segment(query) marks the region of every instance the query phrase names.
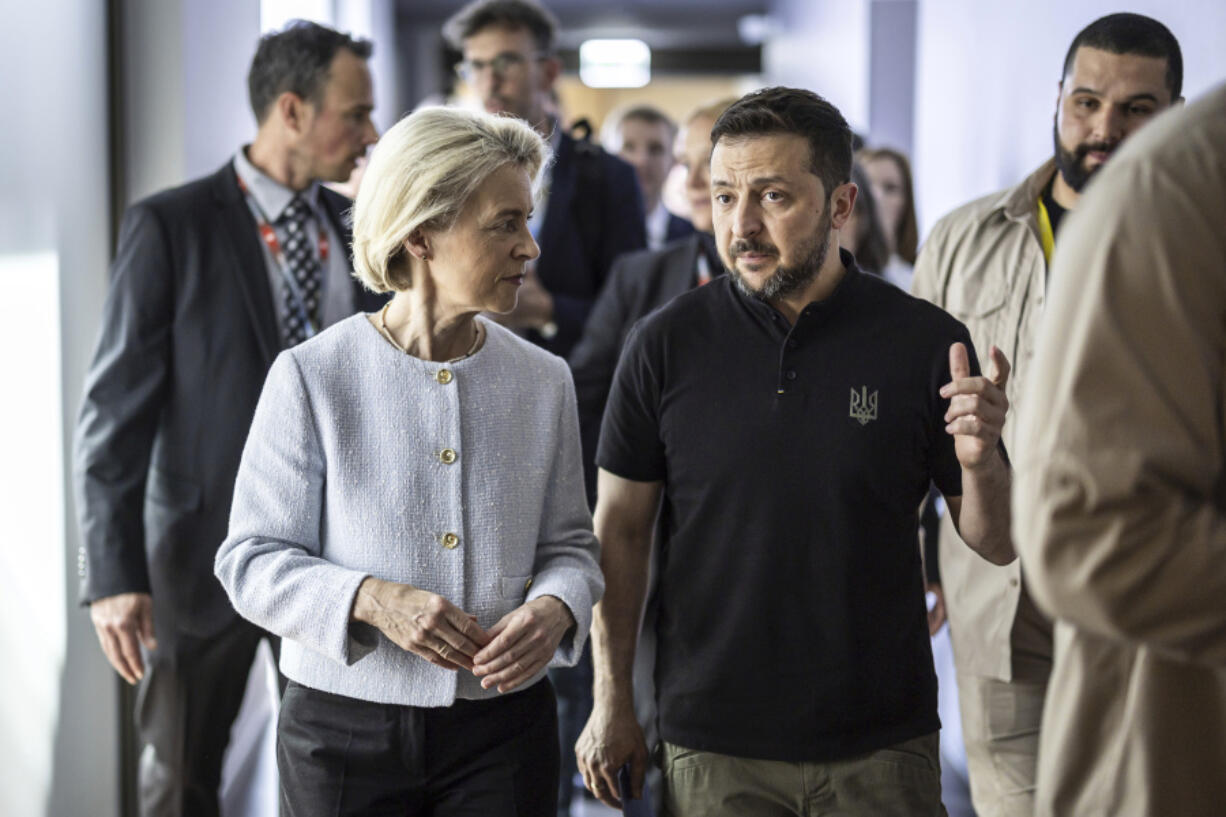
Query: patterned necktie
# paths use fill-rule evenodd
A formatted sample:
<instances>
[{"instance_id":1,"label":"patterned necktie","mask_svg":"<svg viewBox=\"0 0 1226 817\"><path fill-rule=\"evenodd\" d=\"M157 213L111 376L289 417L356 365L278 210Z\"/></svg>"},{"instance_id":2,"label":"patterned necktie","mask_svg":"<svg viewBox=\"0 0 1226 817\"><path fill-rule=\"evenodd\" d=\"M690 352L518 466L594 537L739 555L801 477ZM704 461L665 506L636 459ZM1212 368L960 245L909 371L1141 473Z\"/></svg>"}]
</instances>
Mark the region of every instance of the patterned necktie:
<instances>
[{"instance_id":1,"label":"patterned necktie","mask_svg":"<svg viewBox=\"0 0 1226 817\"><path fill-rule=\"evenodd\" d=\"M307 327L303 319L302 307L315 327L319 326L319 306L322 277L321 266L313 251L307 230L308 220L312 214L306 202L299 196L295 196L278 221L285 226L287 236L283 248L284 257L289 271L302 297L301 307L299 300L288 285L284 286L281 308L282 335L287 349L307 339Z\"/></svg>"}]
</instances>

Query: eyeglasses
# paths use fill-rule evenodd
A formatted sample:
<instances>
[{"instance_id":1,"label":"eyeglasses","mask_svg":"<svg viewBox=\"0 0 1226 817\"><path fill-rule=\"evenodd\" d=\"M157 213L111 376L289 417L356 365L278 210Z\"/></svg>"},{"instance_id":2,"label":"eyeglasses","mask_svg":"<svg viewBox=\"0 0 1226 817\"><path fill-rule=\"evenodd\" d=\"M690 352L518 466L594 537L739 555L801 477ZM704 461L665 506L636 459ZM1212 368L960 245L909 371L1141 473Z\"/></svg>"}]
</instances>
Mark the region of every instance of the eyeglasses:
<instances>
[{"instance_id":1,"label":"eyeglasses","mask_svg":"<svg viewBox=\"0 0 1226 817\"><path fill-rule=\"evenodd\" d=\"M521 70L529 59L536 60L546 59L546 55L541 52L525 55L515 52L505 52L488 61L476 60L465 60L456 65L456 73L465 82L470 83L482 72L488 69L498 76L503 77Z\"/></svg>"}]
</instances>

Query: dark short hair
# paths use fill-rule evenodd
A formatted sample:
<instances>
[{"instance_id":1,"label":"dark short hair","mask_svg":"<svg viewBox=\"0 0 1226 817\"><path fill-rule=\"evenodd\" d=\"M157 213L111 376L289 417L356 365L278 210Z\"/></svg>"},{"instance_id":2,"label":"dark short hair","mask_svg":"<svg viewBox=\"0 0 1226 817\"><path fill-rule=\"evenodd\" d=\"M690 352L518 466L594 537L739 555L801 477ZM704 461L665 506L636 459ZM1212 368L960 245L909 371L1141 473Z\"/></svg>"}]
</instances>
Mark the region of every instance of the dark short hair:
<instances>
[{"instance_id":1,"label":"dark short hair","mask_svg":"<svg viewBox=\"0 0 1226 817\"><path fill-rule=\"evenodd\" d=\"M711 133L713 148L723 138L729 139L772 134L792 134L806 138L810 147L811 171L821 180L827 199L836 187L849 181L852 167L852 131L838 109L822 97L808 90L780 87L771 87L747 94L728 107L715 123Z\"/></svg>"},{"instance_id":2,"label":"dark short hair","mask_svg":"<svg viewBox=\"0 0 1226 817\"><path fill-rule=\"evenodd\" d=\"M368 40L354 37L306 20L292 20L281 30L262 35L248 73L248 88L251 107L258 122L263 124L276 98L288 91L316 104L321 102L329 68L338 51L343 48L363 59L369 59L374 45Z\"/></svg>"},{"instance_id":3,"label":"dark short hair","mask_svg":"<svg viewBox=\"0 0 1226 817\"><path fill-rule=\"evenodd\" d=\"M1155 19L1135 13L1115 13L1097 19L1079 32L1070 46L1064 62L1062 78L1067 77L1079 48L1088 47L1119 55L1135 55L1165 59L1167 64L1166 83L1173 103L1181 97L1183 74L1183 64L1181 51L1178 41L1167 27Z\"/></svg>"},{"instance_id":4,"label":"dark short hair","mask_svg":"<svg viewBox=\"0 0 1226 817\"><path fill-rule=\"evenodd\" d=\"M677 125L671 118L657 107L647 104L636 104L622 112L619 118L619 124L631 120L636 120L652 125L664 125L675 136Z\"/></svg>"},{"instance_id":5,"label":"dark short hair","mask_svg":"<svg viewBox=\"0 0 1226 817\"><path fill-rule=\"evenodd\" d=\"M489 27L499 27L527 30L535 40L538 50L546 54L553 54L558 26L556 18L544 7L530 0L475 0L462 8L444 23L443 34L449 45L462 52L464 41Z\"/></svg>"}]
</instances>

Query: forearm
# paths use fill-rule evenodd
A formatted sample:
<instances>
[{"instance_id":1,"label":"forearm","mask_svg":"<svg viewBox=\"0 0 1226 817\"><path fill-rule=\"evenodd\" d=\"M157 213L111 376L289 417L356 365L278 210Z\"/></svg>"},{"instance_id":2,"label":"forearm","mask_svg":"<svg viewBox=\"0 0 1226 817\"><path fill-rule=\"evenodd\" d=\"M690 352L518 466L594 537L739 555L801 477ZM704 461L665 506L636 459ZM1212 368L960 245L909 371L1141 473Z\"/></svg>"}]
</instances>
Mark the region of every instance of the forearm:
<instances>
[{"instance_id":1,"label":"forearm","mask_svg":"<svg viewBox=\"0 0 1226 817\"><path fill-rule=\"evenodd\" d=\"M594 674L594 699L599 704L633 706L632 676L635 651L646 590L650 547L650 532L601 531L603 547L601 566L605 577L605 595L594 611L591 637Z\"/></svg>"},{"instance_id":2,"label":"forearm","mask_svg":"<svg viewBox=\"0 0 1226 817\"><path fill-rule=\"evenodd\" d=\"M975 468L962 468L962 495L956 521L960 536L974 551L991 563L1001 565L1011 563L1016 556L1011 536L1011 471L997 450L985 463Z\"/></svg>"}]
</instances>

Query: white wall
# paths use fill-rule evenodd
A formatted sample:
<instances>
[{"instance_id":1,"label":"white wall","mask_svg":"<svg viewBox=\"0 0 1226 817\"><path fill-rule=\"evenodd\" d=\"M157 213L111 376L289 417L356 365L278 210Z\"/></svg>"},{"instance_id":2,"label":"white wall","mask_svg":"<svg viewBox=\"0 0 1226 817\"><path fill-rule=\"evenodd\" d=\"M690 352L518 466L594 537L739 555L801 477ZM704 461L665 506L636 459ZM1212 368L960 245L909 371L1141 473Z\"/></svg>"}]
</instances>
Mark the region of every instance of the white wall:
<instances>
[{"instance_id":1,"label":"white wall","mask_svg":"<svg viewBox=\"0 0 1226 817\"><path fill-rule=\"evenodd\" d=\"M256 127L247 102L246 74L259 34L259 4L254 0L127 0L122 6L123 141L124 191L128 203L219 168L240 144L251 141Z\"/></svg>"},{"instance_id":2,"label":"white wall","mask_svg":"<svg viewBox=\"0 0 1226 817\"><path fill-rule=\"evenodd\" d=\"M811 88L837 104L853 128L868 135L870 143L906 147L908 131L905 113L887 108L892 104L904 109L909 94L914 115L910 131L921 237L938 217L964 202L1017 182L1050 155L1052 119L1065 50L1079 30L1098 17L1122 10L1150 15L1166 24L1181 43L1185 65L1184 96L1191 99L1226 78L1226 2L1222 0L1135 0L1122 6L1117 0L767 0L778 33L764 47L765 82ZM881 22L905 23L904 3L917 7L914 72L909 71L907 50L899 47L897 26L882 27Z\"/></svg>"},{"instance_id":3,"label":"white wall","mask_svg":"<svg viewBox=\"0 0 1226 817\"><path fill-rule=\"evenodd\" d=\"M1109 0L1035 0L999 2L976 0L923 0L919 8L914 165L922 236L936 219L959 204L1017 182L1052 154L1051 132L1057 88L1065 52L1078 31L1099 16L1123 10L1146 14L1165 23L1180 42L1185 62L1184 96L1191 99L1226 78L1226 3L1219 0L1133 0L1125 5Z\"/></svg>"},{"instance_id":4,"label":"white wall","mask_svg":"<svg viewBox=\"0 0 1226 817\"><path fill-rule=\"evenodd\" d=\"M106 23L105 4L78 0L40 0L36 3L8 3L0 36L0 108L4 113L0 173L0 367L5 374L0 420L6 439L0 463L0 650L0 814L19 816L86 814L108 817L117 813L115 677L102 665L92 630L76 604L76 534L68 486L68 441L92 335L90 315L102 298L109 244Z\"/></svg>"},{"instance_id":5,"label":"white wall","mask_svg":"<svg viewBox=\"0 0 1226 817\"><path fill-rule=\"evenodd\" d=\"M870 0L777 0L769 4L771 16L776 23L775 34L763 47L763 67L769 84L808 88L820 94L838 107L853 129L863 132L868 128L870 115L869 88Z\"/></svg>"}]
</instances>

